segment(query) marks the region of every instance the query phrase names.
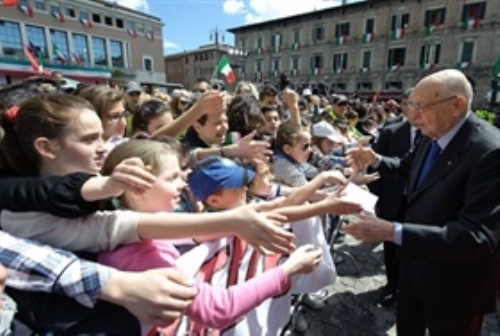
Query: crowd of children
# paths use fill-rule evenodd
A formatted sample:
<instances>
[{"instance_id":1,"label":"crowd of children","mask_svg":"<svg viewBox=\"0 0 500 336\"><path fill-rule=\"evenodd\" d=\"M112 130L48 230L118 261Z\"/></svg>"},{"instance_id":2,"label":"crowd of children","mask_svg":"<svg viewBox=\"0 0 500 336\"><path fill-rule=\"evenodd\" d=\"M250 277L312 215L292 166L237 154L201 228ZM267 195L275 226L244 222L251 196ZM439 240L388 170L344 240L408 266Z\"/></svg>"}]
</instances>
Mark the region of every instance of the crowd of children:
<instances>
[{"instance_id":1,"label":"crowd of children","mask_svg":"<svg viewBox=\"0 0 500 336\"><path fill-rule=\"evenodd\" d=\"M77 89L65 90L60 81L36 78L0 89L1 132L0 136L1 208L0 264L9 270L6 293L18 304L12 328L27 328L36 333L89 333L110 331L174 335L196 334L251 335L275 335L282 331L288 319L293 294L315 293L336 280L335 266L324 231L339 223L339 215L360 213L362 205L342 199L343 188L349 183L364 185L378 179L377 175L356 172L348 168L344 154L352 146L368 146L378 137L378 130L386 120L399 118L400 108L394 100L386 103L353 101L342 95L321 96L305 90L300 94L288 88L279 91L272 85L240 82L233 93L213 89L209 81L200 78L190 90L178 90L169 95L156 92L148 94L135 82L126 83L123 89L100 85L81 84ZM26 262L41 250L45 255L64 256L97 270L95 292L76 302L68 298L57 305L67 313L57 314L50 301L30 301L31 292L48 292L47 297L71 296L73 288L40 286L50 274ZM129 287L112 281L117 273L124 278L166 268L192 281L176 283L194 291L195 295L169 293L168 309L156 311L139 299L134 304L121 298ZM125 317L131 324L115 325L117 320L104 316L98 307L108 303L105 311L113 317ZM87 284L80 267L81 297L85 295ZM66 275L61 269L54 277L63 281ZM24 247L14 256L11 250L17 244ZM315 300L321 295L317 293L305 298ZM147 291L146 282L136 290ZM10 329L7 321L1 328ZM37 277L22 276L31 273Z\"/></svg>"}]
</instances>

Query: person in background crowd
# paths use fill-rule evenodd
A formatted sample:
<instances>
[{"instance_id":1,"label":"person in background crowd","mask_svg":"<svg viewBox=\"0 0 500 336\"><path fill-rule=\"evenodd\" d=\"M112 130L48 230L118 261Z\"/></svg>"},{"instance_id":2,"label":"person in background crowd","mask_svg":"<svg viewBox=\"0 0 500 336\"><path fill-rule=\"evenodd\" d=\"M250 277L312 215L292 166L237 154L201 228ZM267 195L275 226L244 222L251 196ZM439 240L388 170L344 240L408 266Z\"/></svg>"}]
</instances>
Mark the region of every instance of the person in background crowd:
<instances>
[{"instance_id":1,"label":"person in background crowd","mask_svg":"<svg viewBox=\"0 0 500 336\"><path fill-rule=\"evenodd\" d=\"M361 215L343 230L361 240L370 242L391 241L401 246L399 289L397 308L397 332L402 335L425 335L427 330L430 335L480 335L484 314L495 311L499 265L500 212L498 191L500 184L500 131L477 117L471 110L473 95L472 87L463 73L454 69L445 69L423 78L415 87L411 95L408 107L416 113L415 123L425 137L420 140L415 150L400 160L379 155L369 148L356 148L349 151L349 160L357 170L373 164L384 178L393 174L402 174L407 177L408 199L405 212L404 223L395 222L368 215Z\"/></svg>"},{"instance_id":2,"label":"person in background crowd","mask_svg":"<svg viewBox=\"0 0 500 336\"><path fill-rule=\"evenodd\" d=\"M122 139L125 135L127 124L128 113L124 106L124 95L121 91L102 85L98 85L94 86L91 86L81 91L78 95L92 104L102 122L103 130L103 140L107 141L113 138Z\"/></svg>"},{"instance_id":3,"label":"person in background crowd","mask_svg":"<svg viewBox=\"0 0 500 336\"><path fill-rule=\"evenodd\" d=\"M212 90L212 87L209 81L205 78L198 78L193 85L192 90L193 93L198 94L202 94L206 92L208 92Z\"/></svg>"},{"instance_id":4,"label":"person in background crowd","mask_svg":"<svg viewBox=\"0 0 500 336\"><path fill-rule=\"evenodd\" d=\"M258 91L256 87L253 83L244 81L240 81L236 87L235 90L235 95L248 94L250 94L254 96L257 101L259 99L259 95Z\"/></svg>"},{"instance_id":5,"label":"person in background crowd","mask_svg":"<svg viewBox=\"0 0 500 336\"><path fill-rule=\"evenodd\" d=\"M169 105L159 100L153 99L140 105L136 113L132 119L132 128L131 126L132 137L137 138L147 138L163 127L169 124L174 120Z\"/></svg>"},{"instance_id":6,"label":"person in background crowd","mask_svg":"<svg viewBox=\"0 0 500 336\"><path fill-rule=\"evenodd\" d=\"M393 122L385 126L381 129L380 134L373 146L374 151L384 156L401 158L411 149L416 145L419 140L420 136L415 124L416 110L407 110L406 107L403 111L403 120L399 122ZM404 221L408 194L408 188L405 177L400 176L391 176L369 185L370 191L378 196L378 200L376 206L376 214L380 217L392 221L396 221L400 222ZM400 247L392 242L384 242L384 260L387 282L383 289L378 304L384 307L388 307L396 303L397 295L398 291ZM409 96L410 91L405 93Z\"/></svg>"},{"instance_id":7,"label":"person in background crowd","mask_svg":"<svg viewBox=\"0 0 500 336\"><path fill-rule=\"evenodd\" d=\"M173 97L170 103L170 106L173 114L175 118L177 118L185 112L195 101L194 97L188 91L184 90L179 90Z\"/></svg>"},{"instance_id":8,"label":"person in background crowd","mask_svg":"<svg viewBox=\"0 0 500 336\"><path fill-rule=\"evenodd\" d=\"M259 94L259 103L261 107L266 106L274 106L277 104L278 90L273 85L269 84L266 84L260 89Z\"/></svg>"},{"instance_id":9,"label":"person in background crowd","mask_svg":"<svg viewBox=\"0 0 500 336\"><path fill-rule=\"evenodd\" d=\"M282 111L281 107L277 106L265 106L261 108L263 122L259 132L264 135L269 137L274 140L276 137L277 132L283 120Z\"/></svg>"}]
</instances>

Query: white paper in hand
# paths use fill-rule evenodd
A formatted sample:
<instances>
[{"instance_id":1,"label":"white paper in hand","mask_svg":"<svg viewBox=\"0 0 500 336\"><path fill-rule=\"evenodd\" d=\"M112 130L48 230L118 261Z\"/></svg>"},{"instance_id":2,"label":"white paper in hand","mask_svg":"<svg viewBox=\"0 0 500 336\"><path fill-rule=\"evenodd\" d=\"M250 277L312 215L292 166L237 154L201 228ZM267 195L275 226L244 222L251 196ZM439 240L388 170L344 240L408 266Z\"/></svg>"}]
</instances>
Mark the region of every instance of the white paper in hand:
<instances>
[{"instance_id":1,"label":"white paper in hand","mask_svg":"<svg viewBox=\"0 0 500 336\"><path fill-rule=\"evenodd\" d=\"M377 202L378 198L377 196L364 189L353 183L348 183L346 187L342 193L341 199L352 202L360 204L365 212L373 214L375 213L375 206Z\"/></svg>"}]
</instances>

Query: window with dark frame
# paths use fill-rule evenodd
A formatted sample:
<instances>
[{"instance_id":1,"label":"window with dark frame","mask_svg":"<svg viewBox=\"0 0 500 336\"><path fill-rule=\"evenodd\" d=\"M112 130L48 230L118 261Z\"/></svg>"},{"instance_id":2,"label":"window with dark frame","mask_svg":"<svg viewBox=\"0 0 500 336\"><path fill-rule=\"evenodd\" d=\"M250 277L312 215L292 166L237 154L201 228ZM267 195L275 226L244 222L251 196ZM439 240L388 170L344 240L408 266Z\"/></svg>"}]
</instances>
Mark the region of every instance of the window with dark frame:
<instances>
[{"instance_id":1,"label":"window with dark frame","mask_svg":"<svg viewBox=\"0 0 500 336\"><path fill-rule=\"evenodd\" d=\"M462 21L467 21L471 19L482 20L485 18L486 2L477 2L479 3L465 4L463 6L462 13L461 17Z\"/></svg>"},{"instance_id":2,"label":"window with dark frame","mask_svg":"<svg viewBox=\"0 0 500 336\"><path fill-rule=\"evenodd\" d=\"M320 42L324 40L325 36L324 27L314 27L312 33L312 38L313 42Z\"/></svg>"},{"instance_id":3,"label":"window with dark frame","mask_svg":"<svg viewBox=\"0 0 500 336\"><path fill-rule=\"evenodd\" d=\"M402 90L403 87L403 83L400 81L386 81L384 84L385 90Z\"/></svg>"},{"instance_id":4,"label":"window with dark frame","mask_svg":"<svg viewBox=\"0 0 500 336\"><path fill-rule=\"evenodd\" d=\"M439 8L437 9L431 9L426 11L425 16L424 27L435 26L439 26L444 24L445 23L446 13L446 8Z\"/></svg>"},{"instance_id":5,"label":"window with dark frame","mask_svg":"<svg viewBox=\"0 0 500 336\"><path fill-rule=\"evenodd\" d=\"M76 17L76 13L74 8L72 7L66 6L64 7L65 11L65 16L67 17L74 18Z\"/></svg>"},{"instance_id":6,"label":"window with dark frame","mask_svg":"<svg viewBox=\"0 0 500 336\"><path fill-rule=\"evenodd\" d=\"M410 14L408 13L404 13L406 14L397 14L392 16L391 29L393 32L397 29L404 29L408 28L410 19Z\"/></svg>"},{"instance_id":7,"label":"window with dark frame","mask_svg":"<svg viewBox=\"0 0 500 336\"><path fill-rule=\"evenodd\" d=\"M420 61L420 65L422 66L439 64L440 58L441 45L438 43L434 44L430 44L424 45L421 48Z\"/></svg>"},{"instance_id":8,"label":"window with dark frame","mask_svg":"<svg viewBox=\"0 0 500 336\"><path fill-rule=\"evenodd\" d=\"M101 22L101 15L97 13L93 13L92 16L92 22L94 23L96 23L100 24Z\"/></svg>"},{"instance_id":9,"label":"window with dark frame","mask_svg":"<svg viewBox=\"0 0 500 336\"><path fill-rule=\"evenodd\" d=\"M153 72L153 61L151 57L144 57L143 62L143 68L144 70L149 72Z\"/></svg>"},{"instance_id":10,"label":"window with dark frame","mask_svg":"<svg viewBox=\"0 0 500 336\"><path fill-rule=\"evenodd\" d=\"M351 24L347 23L336 24L335 35L336 38L350 35L350 25Z\"/></svg>"},{"instance_id":11,"label":"window with dark frame","mask_svg":"<svg viewBox=\"0 0 500 336\"><path fill-rule=\"evenodd\" d=\"M123 19L117 18L116 19L116 27L119 28L124 28L124 23Z\"/></svg>"},{"instance_id":12,"label":"window with dark frame","mask_svg":"<svg viewBox=\"0 0 500 336\"><path fill-rule=\"evenodd\" d=\"M371 50L365 50L364 52L363 50L362 61L362 66L360 66L364 69L370 69L371 67L371 58L372 54Z\"/></svg>"},{"instance_id":13,"label":"window with dark frame","mask_svg":"<svg viewBox=\"0 0 500 336\"><path fill-rule=\"evenodd\" d=\"M113 26L113 18L109 16L105 16L104 19L104 21L105 25L109 26Z\"/></svg>"},{"instance_id":14,"label":"window with dark frame","mask_svg":"<svg viewBox=\"0 0 500 336\"><path fill-rule=\"evenodd\" d=\"M401 66L405 65L406 49L405 47L401 47L397 48L391 48L389 51L387 65L389 69L395 66Z\"/></svg>"},{"instance_id":15,"label":"window with dark frame","mask_svg":"<svg viewBox=\"0 0 500 336\"><path fill-rule=\"evenodd\" d=\"M313 55L311 58L311 68L314 69L322 69L323 67L323 56L321 55Z\"/></svg>"},{"instance_id":16,"label":"window with dark frame","mask_svg":"<svg viewBox=\"0 0 500 336\"><path fill-rule=\"evenodd\" d=\"M464 41L462 45L462 50L460 60L463 63L471 63L473 60L474 51L475 43L474 41Z\"/></svg>"},{"instance_id":17,"label":"window with dark frame","mask_svg":"<svg viewBox=\"0 0 500 336\"><path fill-rule=\"evenodd\" d=\"M370 19L366 19L365 24L365 34L367 34L374 33L375 27L375 19L373 18L368 18Z\"/></svg>"},{"instance_id":18,"label":"window with dark frame","mask_svg":"<svg viewBox=\"0 0 500 336\"><path fill-rule=\"evenodd\" d=\"M343 70L347 69L348 63L348 54L346 53L337 53L333 55L333 70L336 71Z\"/></svg>"}]
</instances>

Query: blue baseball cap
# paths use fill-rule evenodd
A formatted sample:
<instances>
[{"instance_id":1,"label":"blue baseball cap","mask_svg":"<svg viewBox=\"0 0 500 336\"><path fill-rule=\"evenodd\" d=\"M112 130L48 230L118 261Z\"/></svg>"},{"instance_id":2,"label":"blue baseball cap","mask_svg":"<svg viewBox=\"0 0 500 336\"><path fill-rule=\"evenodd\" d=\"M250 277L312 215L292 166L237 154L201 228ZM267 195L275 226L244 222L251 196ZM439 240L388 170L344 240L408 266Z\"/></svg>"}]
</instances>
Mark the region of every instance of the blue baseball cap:
<instances>
[{"instance_id":1,"label":"blue baseball cap","mask_svg":"<svg viewBox=\"0 0 500 336\"><path fill-rule=\"evenodd\" d=\"M219 157L209 157L200 161L194 168L188 179L188 184L191 191L198 201L204 201L211 195L224 188L231 189L235 189L244 187L253 180L255 173L253 170L243 167L230 159Z\"/></svg>"}]
</instances>

